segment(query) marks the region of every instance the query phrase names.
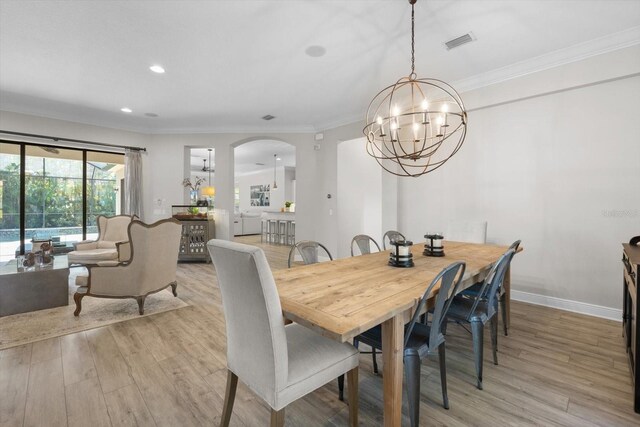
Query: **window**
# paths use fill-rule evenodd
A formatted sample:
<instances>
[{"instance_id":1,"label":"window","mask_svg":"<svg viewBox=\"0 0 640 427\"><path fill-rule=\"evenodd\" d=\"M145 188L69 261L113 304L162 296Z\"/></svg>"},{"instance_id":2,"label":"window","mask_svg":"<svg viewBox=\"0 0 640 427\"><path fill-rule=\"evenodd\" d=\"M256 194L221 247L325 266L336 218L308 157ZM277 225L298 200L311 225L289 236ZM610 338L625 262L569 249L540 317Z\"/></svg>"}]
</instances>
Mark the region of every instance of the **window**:
<instances>
[{"instance_id":1,"label":"window","mask_svg":"<svg viewBox=\"0 0 640 427\"><path fill-rule=\"evenodd\" d=\"M32 239L52 239L59 252L71 250L73 242L97 237L96 216L101 215L112 216L120 213L122 186L124 175L124 156L119 154L32 144L2 141L0 147L0 260L11 259L22 250L30 251Z\"/></svg>"}]
</instances>

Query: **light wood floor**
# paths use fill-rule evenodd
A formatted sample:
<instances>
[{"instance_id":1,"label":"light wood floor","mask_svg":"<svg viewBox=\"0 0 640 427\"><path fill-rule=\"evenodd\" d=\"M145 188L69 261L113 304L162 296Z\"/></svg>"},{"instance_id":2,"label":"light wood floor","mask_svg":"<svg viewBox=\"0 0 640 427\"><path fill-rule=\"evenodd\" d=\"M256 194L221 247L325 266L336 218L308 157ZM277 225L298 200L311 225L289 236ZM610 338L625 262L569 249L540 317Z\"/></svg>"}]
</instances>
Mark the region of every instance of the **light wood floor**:
<instances>
[{"instance_id":1,"label":"light wood floor","mask_svg":"<svg viewBox=\"0 0 640 427\"><path fill-rule=\"evenodd\" d=\"M0 426L154 426L218 425L225 387L225 327L214 271L210 264L180 264L178 295L192 306L185 308L62 337L46 340L0 352ZM450 410L442 409L437 360L424 361L422 371L421 425L478 426L525 425L606 426L640 426L640 415L633 414L629 372L619 323L515 302L512 306L512 327L509 337L499 336L499 366L492 365L490 350L485 352L484 391L476 390L469 333L458 326L450 326L447 338L447 355ZM287 407L286 422L288 426L347 426L348 408L337 397L336 381ZM360 421L365 426L382 425L382 377L373 374L370 355L362 355L360 375ZM268 408L244 386L239 385L232 421L235 426L267 426L269 418ZM263 246L273 269L285 268L287 247ZM241 238L249 244L259 242L258 237Z\"/></svg>"}]
</instances>

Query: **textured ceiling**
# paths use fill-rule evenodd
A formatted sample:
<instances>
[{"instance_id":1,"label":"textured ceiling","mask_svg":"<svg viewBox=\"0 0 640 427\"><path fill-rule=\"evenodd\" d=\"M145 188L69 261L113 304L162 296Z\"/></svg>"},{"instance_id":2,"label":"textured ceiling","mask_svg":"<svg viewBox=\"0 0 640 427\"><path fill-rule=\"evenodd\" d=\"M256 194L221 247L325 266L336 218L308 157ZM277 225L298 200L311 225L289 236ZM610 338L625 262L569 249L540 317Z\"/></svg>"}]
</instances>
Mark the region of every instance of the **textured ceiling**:
<instances>
[{"instance_id":1,"label":"textured ceiling","mask_svg":"<svg viewBox=\"0 0 640 427\"><path fill-rule=\"evenodd\" d=\"M0 0L0 109L148 132L286 130L313 130L360 119L370 99L380 89L409 72L409 6L406 0L364 1L16 1ZM637 26L640 21L640 1L594 0L571 1L509 0L419 0L416 6L416 64L418 74L452 82ZM478 40L448 52L442 43L472 30ZM304 53L312 45L324 46L326 55L313 58ZM147 67L157 63L167 68L164 75L152 74ZM260 120L267 113L277 117L271 121ZM120 113L121 106L133 109L131 114ZM154 118L146 117L145 112L159 115Z\"/></svg>"}]
</instances>

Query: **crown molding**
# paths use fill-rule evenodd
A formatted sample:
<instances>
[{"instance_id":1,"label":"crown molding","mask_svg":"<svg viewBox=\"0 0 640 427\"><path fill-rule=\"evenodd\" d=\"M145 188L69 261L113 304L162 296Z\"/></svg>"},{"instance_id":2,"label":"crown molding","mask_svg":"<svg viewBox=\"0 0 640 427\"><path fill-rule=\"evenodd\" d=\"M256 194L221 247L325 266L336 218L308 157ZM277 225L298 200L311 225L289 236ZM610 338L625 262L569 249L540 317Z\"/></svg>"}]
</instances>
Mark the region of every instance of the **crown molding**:
<instances>
[{"instance_id":1,"label":"crown molding","mask_svg":"<svg viewBox=\"0 0 640 427\"><path fill-rule=\"evenodd\" d=\"M216 127L182 128L162 128L151 130L147 133L154 135L167 135L190 134L196 135L205 134L248 134L272 134L276 133L285 134L300 133L309 134L315 132L315 128L310 125L297 125L295 126L273 127L258 127L244 126Z\"/></svg>"},{"instance_id":2,"label":"crown molding","mask_svg":"<svg viewBox=\"0 0 640 427\"><path fill-rule=\"evenodd\" d=\"M509 65L454 82L452 85L461 93L546 70L617 50L640 44L640 25L625 30L585 42L577 44Z\"/></svg>"}]
</instances>

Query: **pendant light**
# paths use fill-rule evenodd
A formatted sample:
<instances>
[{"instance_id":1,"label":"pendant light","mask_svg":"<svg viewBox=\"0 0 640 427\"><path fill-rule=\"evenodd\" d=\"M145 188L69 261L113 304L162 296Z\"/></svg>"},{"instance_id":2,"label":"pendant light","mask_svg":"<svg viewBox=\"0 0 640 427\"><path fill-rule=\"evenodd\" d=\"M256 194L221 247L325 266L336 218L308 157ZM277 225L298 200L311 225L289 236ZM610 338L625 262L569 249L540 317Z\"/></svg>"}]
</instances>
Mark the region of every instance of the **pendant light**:
<instances>
[{"instance_id":1,"label":"pendant light","mask_svg":"<svg viewBox=\"0 0 640 427\"><path fill-rule=\"evenodd\" d=\"M202 188L202 195L204 196L211 197L215 196L215 188L212 184L211 179L211 155L212 149L209 148L208 151L209 162L208 175L208 179L207 183L208 185ZM206 165L206 159L205 161L205 167Z\"/></svg>"},{"instance_id":2,"label":"pendant light","mask_svg":"<svg viewBox=\"0 0 640 427\"><path fill-rule=\"evenodd\" d=\"M436 170L454 155L461 147L465 139L467 128L467 114L461 97L450 85L440 80L429 78L418 78L415 69L415 27L414 6L417 0L409 0L411 7L411 71L408 76L402 77L393 84L383 89L373 98L368 108L363 132L367 139L367 152L387 171L395 175L416 177Z\"/></svg>"},{"instance_id":3,"label":"pendant light","mask_svg":"<svg viewBox=\"0 0 640 427\"><path fill-rule=\"evenodd\" d=\"M278 188L277 186L276 177L276 172L277 158L277 154L274 154L274 178L273 187L272 187L274 190Z\"/></svg>"}]
</instances>

